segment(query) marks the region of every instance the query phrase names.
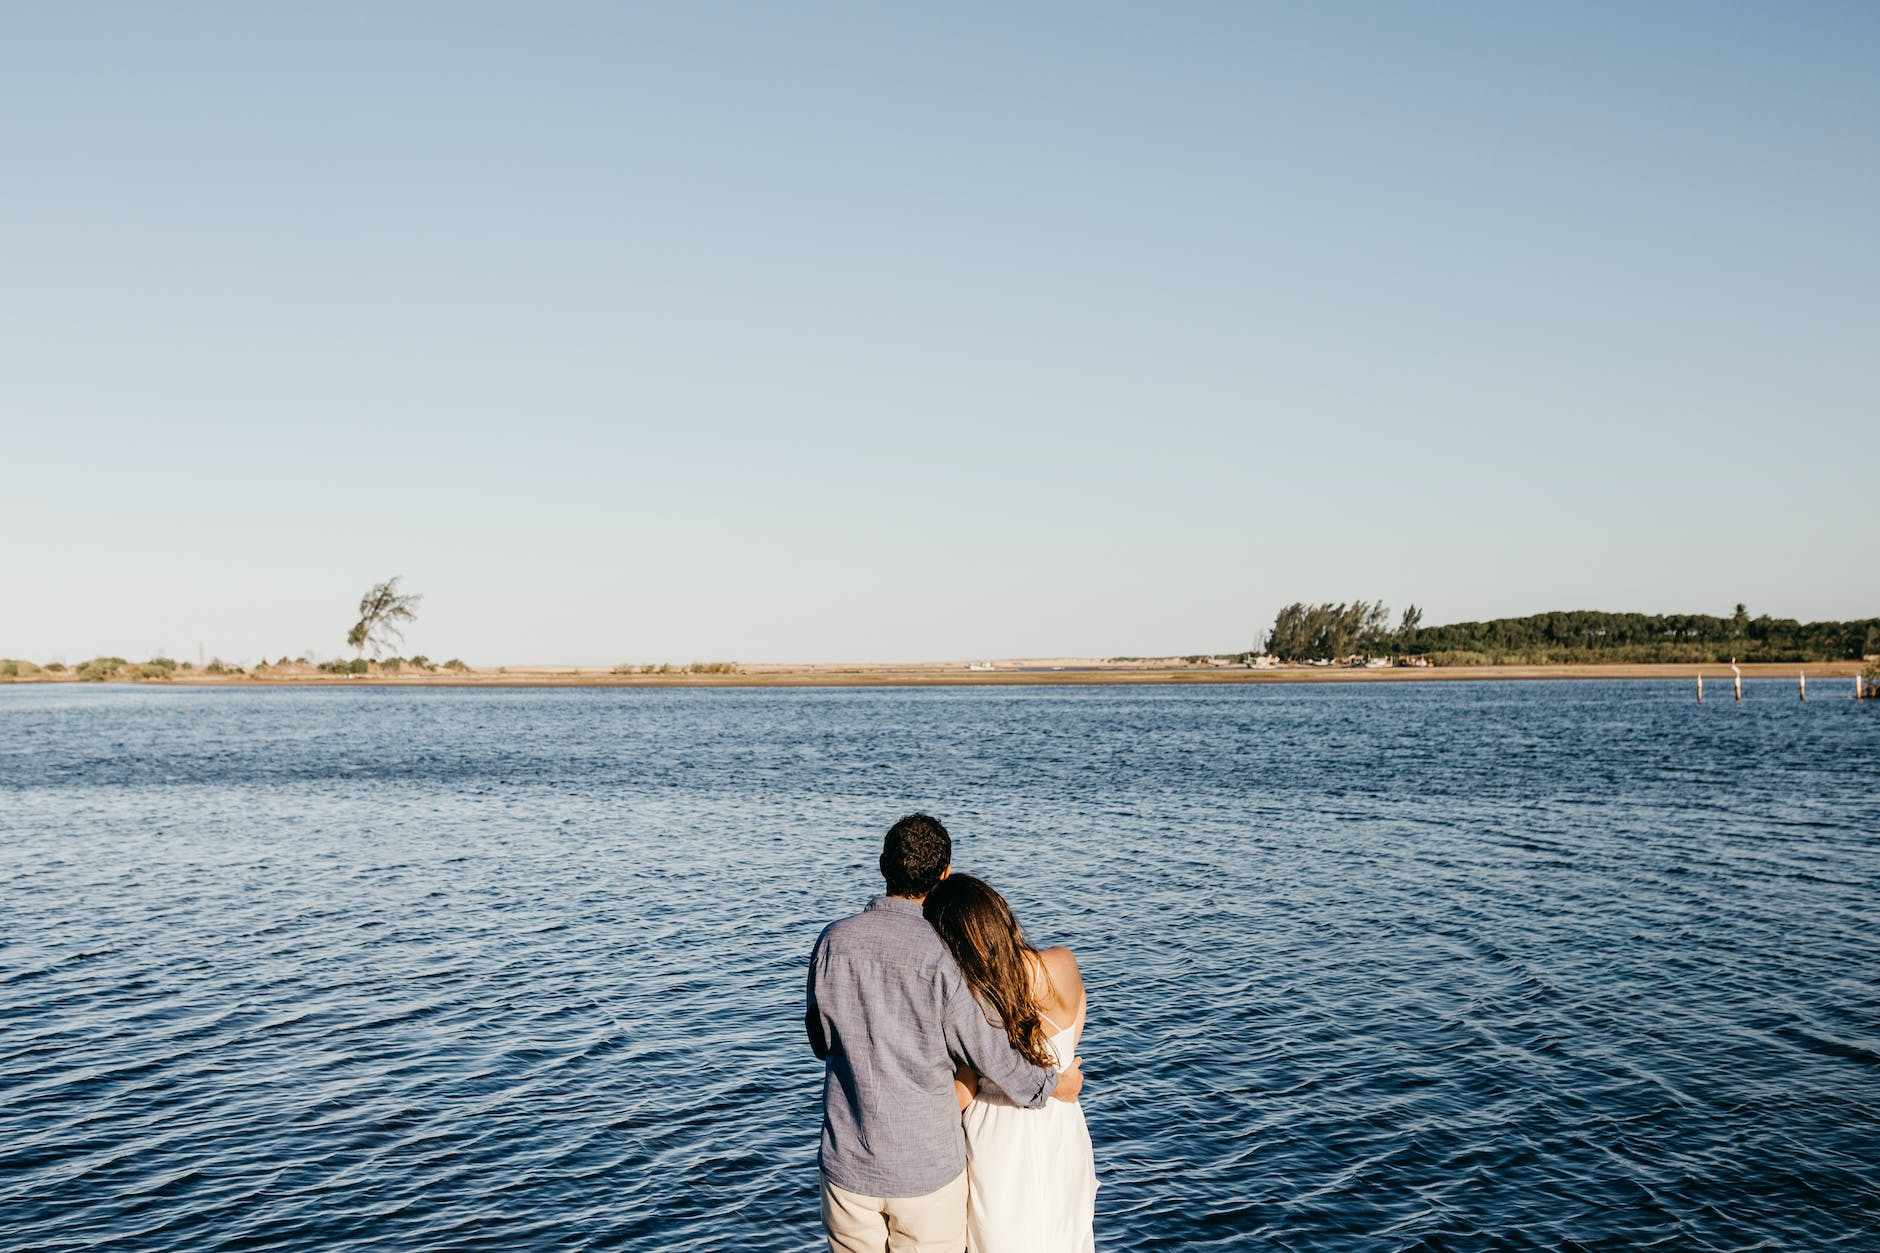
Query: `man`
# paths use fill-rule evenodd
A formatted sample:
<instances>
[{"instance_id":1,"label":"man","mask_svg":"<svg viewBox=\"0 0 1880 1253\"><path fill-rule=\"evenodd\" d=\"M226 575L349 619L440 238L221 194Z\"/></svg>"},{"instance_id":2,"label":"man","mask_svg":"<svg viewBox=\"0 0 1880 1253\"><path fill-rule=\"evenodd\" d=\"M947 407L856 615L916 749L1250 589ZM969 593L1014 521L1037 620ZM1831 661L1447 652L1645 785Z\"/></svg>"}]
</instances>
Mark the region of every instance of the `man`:
<instances>
[{"instance_id":1,"label":"man","mask_svg":"<svg viewBox=\"0 0 1880 1253\"><path fill-rule=\"evenodd\" d=\"M953 1080L957 1062L964 1062L1024 1107L1040 1107L1051 1096L1074 1101L1083 1084L1078 1062L1062 1074L1032 1065L1013 1049L1003 1029L988 1022L948 951L922 915L922 900L950 872L951 840L943 824L925 813L901 818L887 833L879 863L887 890L863 911L827 926L816 942L810 962L806 1027L812 1049L826 1062L821 1150L822 1214L832 1253L960 1253L966 1242L965 1143Z\"/></svg>"}]
</instances>

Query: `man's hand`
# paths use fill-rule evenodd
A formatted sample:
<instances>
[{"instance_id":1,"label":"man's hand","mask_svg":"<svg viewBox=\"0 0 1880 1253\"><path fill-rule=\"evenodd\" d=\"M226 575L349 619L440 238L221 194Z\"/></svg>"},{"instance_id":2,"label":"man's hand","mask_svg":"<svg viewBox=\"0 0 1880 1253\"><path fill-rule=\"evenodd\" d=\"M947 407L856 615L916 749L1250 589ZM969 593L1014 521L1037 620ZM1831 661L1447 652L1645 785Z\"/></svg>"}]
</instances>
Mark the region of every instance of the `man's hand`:
<instances>
[{"instance_id":1,"label":"man's hand","mask_svg":"<svg viewBox=\"0 0 1880 1253\"><path fill-rule=\"evenodd\" d=\"M1081 1057L1076 1057L1068 1068L1060 1072L1056 1086L1051 1096L1059 1101L1076 1102L1084 1082L1081 1070Z\"/></svg>"}]
</instances>

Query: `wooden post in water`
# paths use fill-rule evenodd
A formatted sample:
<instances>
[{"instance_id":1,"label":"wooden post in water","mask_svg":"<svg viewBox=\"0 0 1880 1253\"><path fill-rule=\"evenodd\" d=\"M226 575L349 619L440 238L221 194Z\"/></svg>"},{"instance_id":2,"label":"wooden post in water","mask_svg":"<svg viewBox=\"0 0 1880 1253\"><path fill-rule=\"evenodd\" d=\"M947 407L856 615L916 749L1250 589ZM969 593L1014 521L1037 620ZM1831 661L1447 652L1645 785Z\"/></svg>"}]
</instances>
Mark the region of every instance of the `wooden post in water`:
<instances>
[{"instance_id":1,"label":"wooden post in water","mask_svg":"<svg viewBox=\"0 0 1880 1253\"><path fill-rule=\"evenodd\" d=\"M1800 700L1805 703L1806 701L1806 680L1804 671L1799 674L1799 682Z\"/></svg>"},{"instance_id":2,"label":"wooden post in water","mask_svg":"<svg viewBox=\"0 0 1880 1253\"><path fill-rule=\"evenodd\" d=\"M1703 703L1703 677L1700 673L1697 677L1696 683L1697 697L1697 703Z\"/></svg>"},{"instance_id":3,"label":"wooden post in water","mask_svg":"<svg viewBox=\"0 0 1880 1253\"><path fill-rule=\"evenodd\" d=\"M1732 658L1731 665L1734 676L1734 682L1735 700L1740 703L1742 699L1742 686L1740 669Z\"/></svg>"}]
</instances>

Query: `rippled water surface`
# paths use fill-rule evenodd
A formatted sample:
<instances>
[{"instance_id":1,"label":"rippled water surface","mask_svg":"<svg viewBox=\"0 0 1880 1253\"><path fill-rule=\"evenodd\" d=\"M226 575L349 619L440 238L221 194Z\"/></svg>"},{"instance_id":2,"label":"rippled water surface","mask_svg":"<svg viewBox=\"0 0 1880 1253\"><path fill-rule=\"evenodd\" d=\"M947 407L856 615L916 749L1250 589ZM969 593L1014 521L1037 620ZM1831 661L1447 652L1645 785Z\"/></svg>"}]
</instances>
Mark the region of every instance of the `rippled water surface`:
<instances>
[{"instance_id":1,"label":"rippled water surface","mask_svg":"<svg viewBox=\"0 0 1880 1253\"><path fill-rule=\"evenodd\" d=\"M820 926L867 901L881 830L904 811L927 807L954 829L957 863L1004 888L1036 940L1073 946L1092 990L1085 1103L1099 1158L1099 1245L1117 1249L1870 1249L1880 1240L1880 705L1753 682L1745 702L1693 703L1682 684L1560 682L1222 687L783 691L174 690L12 686L0 698L0 1248L531 1248L806 1250L819 1246L815 1169L820 1071L799 1034L804 960Z\"/></svg>"}]
</instances>

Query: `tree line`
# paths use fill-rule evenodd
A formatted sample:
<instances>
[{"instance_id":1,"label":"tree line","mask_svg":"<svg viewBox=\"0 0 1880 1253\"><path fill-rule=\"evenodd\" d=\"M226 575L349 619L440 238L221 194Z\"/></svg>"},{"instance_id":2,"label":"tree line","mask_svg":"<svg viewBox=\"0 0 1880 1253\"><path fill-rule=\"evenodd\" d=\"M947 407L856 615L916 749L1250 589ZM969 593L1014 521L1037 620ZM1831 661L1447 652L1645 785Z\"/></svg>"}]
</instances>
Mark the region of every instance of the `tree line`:
<instances>
[{"instance_id":1,"label":"tree line","mask_svg":"<svg viewBox=\"0 0 1880 1253\"><path fill-rule=\"evenodd\" d=\"M1356 656L1421 657L1434 664L1538 664L1605 661L1646 663L1748 661L1789 662L1853 660L1880 653L1880 618L1810 622L1764 615L1752 617L1740 602L1731 615L1614 613L1588 610L1563 611L1512 618L1423 626L1421 611L1412 604L1394 627L1382 602L1355 601L1350 603L1292 604L1282 609L1256 649L1287 661L1336 660Z\"/></svg>"}]
</instances>

